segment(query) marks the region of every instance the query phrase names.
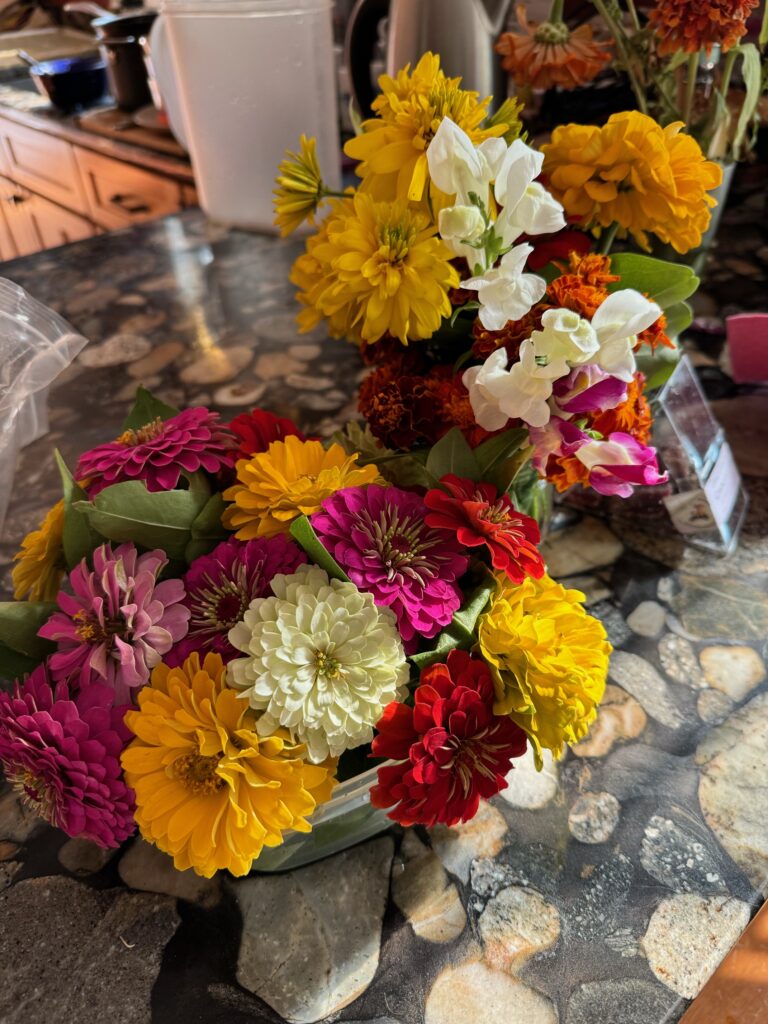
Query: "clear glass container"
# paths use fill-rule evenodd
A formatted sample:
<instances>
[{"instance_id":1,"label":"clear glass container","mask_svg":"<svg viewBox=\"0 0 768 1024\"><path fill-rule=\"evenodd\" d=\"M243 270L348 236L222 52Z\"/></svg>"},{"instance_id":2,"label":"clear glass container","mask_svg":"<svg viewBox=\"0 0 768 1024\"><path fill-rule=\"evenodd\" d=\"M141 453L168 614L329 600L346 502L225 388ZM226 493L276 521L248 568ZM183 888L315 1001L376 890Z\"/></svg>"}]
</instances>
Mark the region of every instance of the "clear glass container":
<instances>
[{"instance_id":1,"label":"clear glass container","mask_svg":"<svg viewBox=\"0 0 768 1024\"><path fill-rule=\"evenodd\" d=\"M376 808L370 803L370 790L377 780L377 771L381 764L339 784L335 789L331 800L319 807L311 819L312 829L311 833L289 832L281 846L266 848L253 864L252 873L267 873L297 868L341 851L375 835L393 825L385 810ZM382 762L389 765L395 762Z\"/></svg>"}]
</instances>

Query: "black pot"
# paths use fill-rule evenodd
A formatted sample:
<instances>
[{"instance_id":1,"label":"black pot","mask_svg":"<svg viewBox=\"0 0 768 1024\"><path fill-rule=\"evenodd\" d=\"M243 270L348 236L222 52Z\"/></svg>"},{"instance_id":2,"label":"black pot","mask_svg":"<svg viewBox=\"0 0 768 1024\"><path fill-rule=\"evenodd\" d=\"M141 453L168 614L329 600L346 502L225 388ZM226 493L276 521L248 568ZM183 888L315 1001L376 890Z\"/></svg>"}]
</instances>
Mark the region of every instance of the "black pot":
<instances>
[{"instance_id":1,"label":"black pot","mask_svg":"<svg viewBox=\"0 0 768 1024\"><path fill-rule=\"evenodd\" d=\"M100 40L123 39L130 37L138 39L149 34L150 29L157 15L155 11L133 13L129 12L121 14L108 14L92 21L91 25Z\"/></svg>"},{"instance_id":2,"label":"black pot","mask_svg":"<svg viewBox=\"0 0 768 1024\"><path fill-rule=\"evenodd\" d=\"M30 75L40 93L49 98L53 106L65 113L92 105L102 99L107 90L107 78L105 61L99 57L77 57L52 60L33 64L30 68Z\"/></svg>"},{"instance_id":3,"label":"black pot","mask_svg":"<svg viewBox=\"0 0 768 1024\"><path fill-rule=\"evenodd\" d=\"M128 113L153 103L150 91L143 50L138 37L117 38L100 39L100 48L106 63L110 89L118 107Z\"/></svg>"}]
</instances>

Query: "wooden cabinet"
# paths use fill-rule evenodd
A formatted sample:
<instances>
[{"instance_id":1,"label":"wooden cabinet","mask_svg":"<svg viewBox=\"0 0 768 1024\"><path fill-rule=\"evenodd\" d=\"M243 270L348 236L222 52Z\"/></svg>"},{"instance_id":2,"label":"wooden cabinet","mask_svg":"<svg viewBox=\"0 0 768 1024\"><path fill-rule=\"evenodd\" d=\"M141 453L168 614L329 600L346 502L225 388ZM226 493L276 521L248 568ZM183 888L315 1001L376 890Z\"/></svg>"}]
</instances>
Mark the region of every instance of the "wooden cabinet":
<instances>
[{"instance_id":1,"label":"wooden cabinet","mask_svg":"<svg viewBox=\"0 0 768 1024\"><path fill-rule=\"evenodd\" d=\"M4 260L80 240L92 236L96 230L88 220L37 195L7 179L0 178L0 206L2 210L2 220L0 224L4 245L0 243L0 255Z\"/></svg>"},{"instance_id":2,"label":"wooden cabinet","mask_svg":"<svg viewBox=\"0 0 768 1024\"><path fill-rule=\"evenodd\" d=\"M16 123L4 122L0 127L2 131L2 144L6 158L6 174L15 182L75 212L87 214L88 208L79 175L72 146L66 141Z\"/></svg>"},{"instance_id":3,"label":"wooden cabinet","mask_svg":"<svg viewBox=\"0 0 768 1024\"><path fill-rule=\"evenodd\" d=\"M84 149L76 148L76 157L92 217L99 224L107 229L120 228L176 212L181 208L181 189L179 183L144 170Z\"/></svg>"},{"instance_id":4,"label":"wooden cabinet","mask_svg":"<svg viewBox=\"0 0 768 1024\"><path fill-rule=\"evenodd\" d=\"M0 261L86 238L103 230L118 229L176 212L197 202L194 187L186 182L104 154L79 143L79 136L61 137L19 122L0 113Z\"/></svg>"}]
</instances>

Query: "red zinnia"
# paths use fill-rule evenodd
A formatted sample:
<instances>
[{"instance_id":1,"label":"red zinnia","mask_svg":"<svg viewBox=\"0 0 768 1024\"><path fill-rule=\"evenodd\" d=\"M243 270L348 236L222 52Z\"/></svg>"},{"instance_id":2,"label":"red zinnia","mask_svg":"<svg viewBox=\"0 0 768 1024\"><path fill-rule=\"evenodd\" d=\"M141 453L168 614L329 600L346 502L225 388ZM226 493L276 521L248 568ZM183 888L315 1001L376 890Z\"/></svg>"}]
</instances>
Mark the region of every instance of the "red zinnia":
<instances>
[{"instance_id":1,"label":"red zinnia","mask_svg":"<svg viewBox=\"0 0 768 1024\"><path fill-rule=\"evenodd\" d=\"M430 827L440 823L450 826L470 819L476 814L480 799L488 799L507 786L506 778L513 758L521 756L526 750L526 735L508 716L497 716L493 714L494 689L490 672L484 661L465 652L455 650L449 653L446 664L436 664L425 670L414 696L414 708L398 702L390 703L385 710L372 746L373 755L398 760L398 765L382 765L378 771L378 784L371 789L371 802L375 807L392 808L387 816L405 826L422 824Z\"/></svg>"},{"instance_id":2,"label":"red zinnia","mask_svg":"<svg viewBox=\"0 0 768 1024\"><path fill-rule=\"evenodd\" d=\"M487 546L491 554L493 568L504 572L514 583L521 583L526 576L541 578L545 569L544 562L536 546L540 540L540 532L535 520L516 510L508 495L499 495L495 485L483 482L479 483L450 474L443 477L440 482L442 489L434 489L426 493L424 500L430 512L425 519L428 526L454 531L460 543L467 547Z\"/></svg>"},{"instance_id":3,"label":"red zinnia","mask_svg":"<svg viewBox=\"0 0 768 1024\"><path fill-rule=\"evenodd\" d=\"M294 435L304 442L305 438L290 418L280 417L262 409L254 409L249 413L240 414L228 424L228 429L235 434L240 443L235 457L247 459L253 455L267 450L273 441L283 441L286 436Z\"/></svg>"}]
</instances>

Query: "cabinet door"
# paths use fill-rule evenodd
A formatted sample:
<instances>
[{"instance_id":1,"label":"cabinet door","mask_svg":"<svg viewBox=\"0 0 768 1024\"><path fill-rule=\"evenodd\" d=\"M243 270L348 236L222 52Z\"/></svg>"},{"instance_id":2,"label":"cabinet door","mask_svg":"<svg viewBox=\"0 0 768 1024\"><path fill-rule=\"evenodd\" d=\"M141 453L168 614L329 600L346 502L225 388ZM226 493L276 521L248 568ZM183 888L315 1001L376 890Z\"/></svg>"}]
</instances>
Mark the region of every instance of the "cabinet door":
<instances>
[{"instance_id":1,"label":"cabinet door","mask_svg":"<svg viewBox=\"0 0 768 1024\"><path fill-rule=\"evenodd\" d=\"M178 211L181 206L181 190L178 182L144 170L133 165L112 159L77 146L75 152L90 210L90 215L96 223L107 229L118 228L164 216Z\"/></svg>"},{"instance_id":2,"label":"cabinet door","mask_svg":"<svg viewBox=\"0 0 768 1024\"><path fill-rule=\"evenodd\" d=\"M72 146L64 140L10 121L3 120L0 125L5 153L6 172L12 180L69 209L82 213L87 213L87 204L80 180Z\"/></svg>"},{"instance_id":3,"label":"cabinet door","mask_svg":"<svg viewBox=\"0 0 768 1024\"><path fill-rule=\"evenodd\" d=\"M33 202L35 197L25 189L5 179L0 179L0 200L3 210L5 224L17 255L23 256L38 252L42 247L41 243L28 212L29 204Z\"/></svg>"},{"instance_id":4,"label":"cabinet door","mask_svg":"<svg viewBox=\"0 0 768 1024\"><path fill-rule=\"evenodd\" d=\"M33 196L24 208L31 222L32 229L40 244L39 249L47 249L88 238L96 233L93 225L84 218L39 196Z\"/></svg>"},{"instance_id":5,"label":"cabinet door","mask_svg":"<svg viewBox=\"0 0 768 1024\"><path fill-rule=\"evenodd\" d=\"M5 211L8 201L6 197L11 195L11 190L12 186L7 182L0 178L0 261L7 261L15 258L19 255L14 238L11 232L7 217Z\"/></svg>"}]
</instances>

